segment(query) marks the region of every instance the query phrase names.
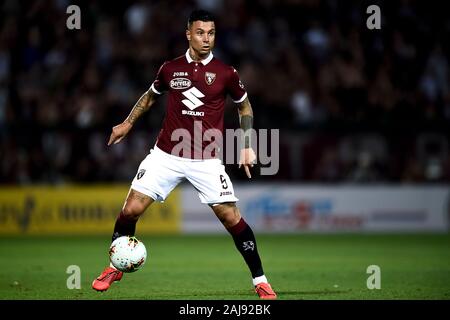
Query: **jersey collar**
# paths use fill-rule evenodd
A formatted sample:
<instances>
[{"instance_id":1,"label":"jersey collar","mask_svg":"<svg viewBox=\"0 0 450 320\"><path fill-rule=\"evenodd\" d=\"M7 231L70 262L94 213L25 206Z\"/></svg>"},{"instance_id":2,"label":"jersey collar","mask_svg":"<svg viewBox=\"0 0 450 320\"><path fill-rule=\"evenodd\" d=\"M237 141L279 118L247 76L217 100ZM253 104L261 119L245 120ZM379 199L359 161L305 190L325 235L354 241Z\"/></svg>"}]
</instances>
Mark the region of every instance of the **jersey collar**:
<instances>
[{"instance_id":1,"label":"jersey collar","mask_svg":"<svg viewBox=\"0 0 450 320\"><path fill-rule=\"evenodd\" d=\"M207 65L213 58L213 55L211 50L207 58L200 61L203 65ZM185 56L189 64L190 63L195 61L190 57L189 52L189 48L186 52Z\"/></svg>"}]
</instances>

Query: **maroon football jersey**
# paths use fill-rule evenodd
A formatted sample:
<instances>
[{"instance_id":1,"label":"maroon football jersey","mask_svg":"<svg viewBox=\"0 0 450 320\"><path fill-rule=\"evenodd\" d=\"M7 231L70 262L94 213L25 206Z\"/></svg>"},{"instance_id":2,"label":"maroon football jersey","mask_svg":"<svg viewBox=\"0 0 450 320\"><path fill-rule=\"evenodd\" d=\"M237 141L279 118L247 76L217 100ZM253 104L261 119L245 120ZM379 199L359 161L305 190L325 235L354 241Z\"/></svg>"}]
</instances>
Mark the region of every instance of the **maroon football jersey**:
<instances>
[{"instance_id":1,"label":"maroon football jersey","mask_svg":"<svg viewBox=\"0 0 450 320\"><path fill-rule=\"evenodd\" d=\"M236 70L217 59L210 53L208 57L200 62L193 61L187 50L186 54L163 64L160 68L151 88L156 94L161 94L165 91L169 92L165 118L156 143L157 147L167 153L186 158L202 159L205 153L205 158L210 158L207 152L203 152L206 147L209 151L214 142L210 137L211 130L204 136L205 131L212 129L219 130L223 137L223 123L225 100L228 94L235 103L240 103L246 98L247 94ZM191 152L183 152L187 150L189 145ZM186 141L189 135L191 141ZM223 142L218 140L218 146ZM180 149L181 144L185 147Z\"/></svg>"}]
</instances>

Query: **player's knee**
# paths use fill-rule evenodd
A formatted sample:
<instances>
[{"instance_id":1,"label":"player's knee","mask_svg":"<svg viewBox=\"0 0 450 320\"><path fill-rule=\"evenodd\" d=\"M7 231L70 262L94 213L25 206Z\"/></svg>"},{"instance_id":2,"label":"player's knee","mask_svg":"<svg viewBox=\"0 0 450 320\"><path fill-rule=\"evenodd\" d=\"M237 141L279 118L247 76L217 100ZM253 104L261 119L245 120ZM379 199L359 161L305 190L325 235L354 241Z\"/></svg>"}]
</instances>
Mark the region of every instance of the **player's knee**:
<instances>
[{"instance_id":1,"label":"player's knee","mask_svg":"<svg viewBox=\"0 0 450 320\"><path fill-rule=\"evenodd\" d=\"M241 217L239 210L235 204L236 203L225 203L213 207L213 209L217 216L224 226L228 228L233 226L237 224L239 221Z\"/></svg>"},{"instance_id":2,"label":"player's knee","mask_svg":"<svg viewBox=\"0 0 450 320\"><path fill-rule=\"evenodd\" d=\"M138 220L139 216L145 211L145 209L142 205L135 203L128 203L123 207L122 211L123 213L128 219L133 220Z\"/></svg>"}]
</instances>

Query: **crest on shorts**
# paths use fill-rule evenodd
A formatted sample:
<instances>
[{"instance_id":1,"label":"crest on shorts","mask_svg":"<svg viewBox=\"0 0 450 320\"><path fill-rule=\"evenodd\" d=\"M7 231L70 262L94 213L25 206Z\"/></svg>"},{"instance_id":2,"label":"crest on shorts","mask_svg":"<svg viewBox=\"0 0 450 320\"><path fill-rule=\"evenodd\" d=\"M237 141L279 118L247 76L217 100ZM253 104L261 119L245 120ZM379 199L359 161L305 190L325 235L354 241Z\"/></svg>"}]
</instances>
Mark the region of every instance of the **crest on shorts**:
<instances>
[{"instance_id":1,"label":"crest on shorts","mask_svg":"<svg viewBox=\"0 0 450 320\"><path fill-rule=\"evenodd\" d=\"M216 74L211 72L205 72L205 80L208 85L210 85L214 82L216 78Z\"/></svg>"},{"instance_id":2,"label":"crest on shorts","mask_svg":"<svg viewBox=\"0 0 450 320\"><path fill-rule=\"evenodd\" d=\"M138 180L142 178L142 177L145 173L146 170L144 169L142 169L138 172L137 177Z\"/></svg>"}]
</instances>

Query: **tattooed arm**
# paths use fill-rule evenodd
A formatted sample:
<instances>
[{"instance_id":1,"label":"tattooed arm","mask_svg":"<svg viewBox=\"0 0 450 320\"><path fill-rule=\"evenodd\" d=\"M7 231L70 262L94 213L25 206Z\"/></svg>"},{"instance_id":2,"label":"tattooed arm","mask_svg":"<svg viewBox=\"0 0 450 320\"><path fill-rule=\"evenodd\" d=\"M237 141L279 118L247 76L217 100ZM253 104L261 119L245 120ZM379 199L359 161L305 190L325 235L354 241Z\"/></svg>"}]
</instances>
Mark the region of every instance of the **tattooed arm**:
<instances>
[{"instance_id":1,"label":"tattooed arm","mask_svg":"<svg viewBox=\"0 0 450 320\"><path fill-rule=\"evenodd\" d=\"M251 178L250 167L253 167L256 157L255 153L251 146L251 135L253 127L253 111L249 99L245 98L243 102L241 102L238 109L241 129L243 130L243 146L241 150L240 155L239 167L244 166L245 171L248 178Z\"/></svg>"},{"instance_id":2,"label":"tattooed arm","mask_svg":"<svg viewBox=\"0 0 450 320\"><path fill-rule=\"evenodd\" d=\"M134 124L140 116L148 110L149 110L156 100L158 96L154 91L150 89L143 94L134 106L131 111L127 118L120 124L112 128L112 132L109 139L108 145L115 144L119 143L128 133L131 129Z\"/></svg>"},{"instance_id":3,"label":"tattooed arm","mask_svg":"<svg viewBox=\"0 0 450 320\"><path fill-rule=\"evenodd\" d=\"M241 128L244 132L244 148L250 148L251 130L253 127L253 111L250 102L248 98L245 98L239 105L238 109L239 115L239 119Z\"/></svg>"}]
</instances>

